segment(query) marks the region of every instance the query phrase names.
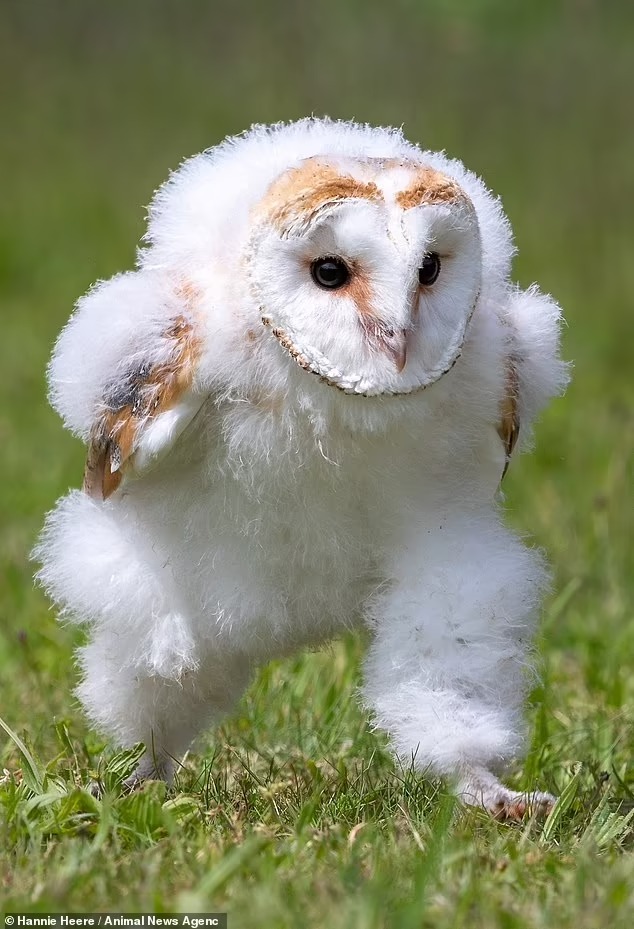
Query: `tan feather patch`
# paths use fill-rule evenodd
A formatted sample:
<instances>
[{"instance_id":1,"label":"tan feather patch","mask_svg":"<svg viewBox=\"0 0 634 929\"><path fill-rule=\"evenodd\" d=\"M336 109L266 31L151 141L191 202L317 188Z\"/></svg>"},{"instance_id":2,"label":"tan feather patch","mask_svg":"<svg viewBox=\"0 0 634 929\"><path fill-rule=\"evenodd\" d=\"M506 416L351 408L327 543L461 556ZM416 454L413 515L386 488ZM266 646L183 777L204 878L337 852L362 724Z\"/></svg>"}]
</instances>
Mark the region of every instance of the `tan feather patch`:
<instances>
[{"instance_id":1,"label":"tan feather patch","mask_svg":"<svg viewBox=\"0 0 634 929\"><path fill-rule=\"evenodd\" d=\"M126 467L133 459L138 436L149 420L174 407L182 395L191 385L196 362L200 352L200 344L193 332L192 324L183 317L177 317L165 332L163 337L174 344L172 354L168 361L153 366L142 365L130 372L123 382L112 387L103 398L103 411L91 432L84 475L83 489L89 495L102 500L107 499L119 486Z\"/></svg>"},{"instance_id":2,"label":"tan feather patch","mask_svg":"<svg viewBox=\"0 0 634 929\"><path fill-rule=\"evenodd\" d=\"M350 175L343 173L334 165L315 157L306 160L299 166L284 173L272 183L257 209L257 214L267 220L282 233L299 220L309 220L323 205L351 198L373 200L381 200L381 195L375 182L358 180Z\"/></svg>"},{"instance_id":3,"label":"tan feather patch","mask_svg":"<svg viewBox=\"0 0 634 929\"><path fill-rule=\"evenodd\" d=\"M374 303L374 294L369 280L369 276L359 264L354 261L350 269L350 279L346 286L334 292L334 295L341 294L351 298L354 302L360 317L366 317L371 318L376 317L377 313Z\"/></svg>"},{"instance_id":4,"label":"tan feather patch","mask_svg":"<svg viewBox=\"0 0 634 929\"><path fill-rule=\"evenodd\" d=\"M396 194L396 203L405 210L427 204L451 203L461 199L466 199L466 195L460 186L452 179L436 169L426 166L421 166L417 170L411 185L404 190L400 191Z\"/></svg>"},{"instance_id":5,"label":"tan feather patch","mask_svg":"<svg viewBox=\"0 0 634 929\"><path fill-rule=\"evenodd\" d=\"M501 419L497 431L504 445L506 458L501 480L503 480L509 467L511 456L518 440L520 428L520 422L518 406L518 375L515 365L510 360L507 371L506 389L501 408Z\"/></svg>"}]
</instances>

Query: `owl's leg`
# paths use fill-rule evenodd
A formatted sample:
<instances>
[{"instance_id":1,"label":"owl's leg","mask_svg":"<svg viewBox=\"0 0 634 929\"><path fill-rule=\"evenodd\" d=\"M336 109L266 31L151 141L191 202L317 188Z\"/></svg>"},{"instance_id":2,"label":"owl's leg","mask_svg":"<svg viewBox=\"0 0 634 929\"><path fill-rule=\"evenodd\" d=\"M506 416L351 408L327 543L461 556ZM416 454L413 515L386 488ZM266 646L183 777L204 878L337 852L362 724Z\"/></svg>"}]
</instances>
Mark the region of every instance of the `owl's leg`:
<instances>
[{"instance_id":1,"label":"owl's leg","mask_svg":"<svg viewBox=\"0 0 634 929\"><path fill-rule=\"evenodd\" d=\"M522 704L530 674L528 647L545 572L538 557L498 523L494 514L474 514L457 522L442 520L442 528L425 530L423 538L409 543L395 559L392 568L394 584L374 601L368 617L375 634L365 667L365 698L379 725L390 733L395 752L407 763L450 780L464 803L482 806L498 818L518 819L530 810L549 811L556 798L540 792L524 794L508 790L496 776L522 752L525 733Z\"/></svg>"},{"instance_id":2,"label":"owl's leg","mask_svg":"<svg viewBox=\"0 0 634 929\"><path fill-rule=\"evenodd\" d=\"M99 503L78 491L61 500L49 516L36 553L43 566L38 577L62 608L66 619L89 624L90 640L80 655L84 675L78 693L92 721L120 745L130 746L143 741L148 749L137 773L138 778L156 776L170 780L176 759L183 753L206 722L224 716L241 694L249 675L247 663L234 655L211 658L208 645L201 644L198 624L187 608L187 582L174 567L168 549L161 548L159 530L149 531L138 518L128 497Z\"/></svg>"},{"instance_id":3,"label":"owl's leg","mask_svg":"<svg viewBox=\"0 0 634 929\"><path fill-rule=\"evenodd\" d=\"M125 783L128 788L136 787L147 779L160 779L171 783L177 763L194 739L206 725L219 722L232 709L243 693L250 676L250 668L246 660L221 656L208 657L198 669L184 672L178 680L147 673L130 666L122 666L122 657L112 645L98 636L80 652L84 676L77 692L87 712L98 728L114 737L119 745L132 746L142 741L146 748L137 768Z\"/></svg>"}]
</instances>

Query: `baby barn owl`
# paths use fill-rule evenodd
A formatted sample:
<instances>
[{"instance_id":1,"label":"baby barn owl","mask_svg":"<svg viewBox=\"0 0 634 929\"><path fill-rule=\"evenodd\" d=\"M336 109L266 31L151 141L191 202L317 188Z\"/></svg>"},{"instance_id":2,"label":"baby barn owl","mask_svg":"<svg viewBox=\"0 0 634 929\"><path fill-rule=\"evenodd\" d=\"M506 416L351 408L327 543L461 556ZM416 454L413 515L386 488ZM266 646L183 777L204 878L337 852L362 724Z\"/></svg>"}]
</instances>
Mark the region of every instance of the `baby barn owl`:
<instances>
[{"instance_id":1,"label":"baby barn owl","mask_svg":"<svg viewBox=\"0 0 634 929\"><path fill-rule=\"evenodd\" d=\"M255 128L185 162L155 195L137 269L99 283L83 298L57 342L50 367L50 397L68 427L88 444L84 486L62 498L49 516L36 551L42 566L38 576L68 620L89 625L89 642L80 650L80 698L91 720L123 746L144 742L147 750L131 783L153 776L170 780L176 761L202 729L231 711L259 665L359 624L372 632L364 673L364 702L404 763L448 780L462 800L513 819L554 802L546 793L519 794L504 787L497 776L524 745L522 709L531 634L546 574L542 560L501 522L498 488L520 428L524 437L538 412L565 384L566 370L558 356L560 309L534 286L525 292L509 281L512 235L499 203L463 164L412 145L396 130L309 118L292 124Z\"/></svg>"}]
</instances>

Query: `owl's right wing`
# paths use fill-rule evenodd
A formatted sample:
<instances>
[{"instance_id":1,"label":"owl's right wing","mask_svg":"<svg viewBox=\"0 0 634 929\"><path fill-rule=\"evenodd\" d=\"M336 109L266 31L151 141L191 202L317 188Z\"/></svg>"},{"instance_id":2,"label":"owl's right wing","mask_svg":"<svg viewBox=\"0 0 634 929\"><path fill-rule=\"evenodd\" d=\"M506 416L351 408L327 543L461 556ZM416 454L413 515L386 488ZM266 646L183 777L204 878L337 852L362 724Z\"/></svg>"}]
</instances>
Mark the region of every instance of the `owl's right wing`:
<instances>
[{"instance_id":1,"label":"owl's right wing","mask_svg":"<svg viewBox=\"0 0 634 929\"><path fill-rule=\"evenodd\" d=\"M127 470L142 471L167 452L194 417L206 399L206 393L196 387L196 374L202 343L192 305L194 296L187 286L177 285L161 273L144 270L121 275L100 284L78 303L77 310L58 340L49 370L51 401L71 430L82 437L88 446L83 490L98 499L106 499L118 488Z\"/></svg>"}]
</instances>

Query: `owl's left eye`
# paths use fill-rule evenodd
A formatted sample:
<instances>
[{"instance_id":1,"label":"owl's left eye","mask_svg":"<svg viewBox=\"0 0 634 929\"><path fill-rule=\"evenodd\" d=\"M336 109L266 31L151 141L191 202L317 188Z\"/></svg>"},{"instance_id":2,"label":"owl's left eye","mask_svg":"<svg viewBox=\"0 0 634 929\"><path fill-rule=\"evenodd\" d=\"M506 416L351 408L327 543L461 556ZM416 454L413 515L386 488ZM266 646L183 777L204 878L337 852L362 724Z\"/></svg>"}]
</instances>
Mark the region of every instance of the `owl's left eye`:
<instances>
[{"instance_id":1,"label":"owl's left eye","mask_svg":"<svg viewBox=\"0 0 634 929\"><path fill-rule=\"evenodd\" d=\"M313 261L310 268L312 277L315 283L323 288L330 289L336 289L345 285L348 281L350 277L350 272L348 267L342 259L337 257L325 257Z\"/></svg>"}]
</instances>

